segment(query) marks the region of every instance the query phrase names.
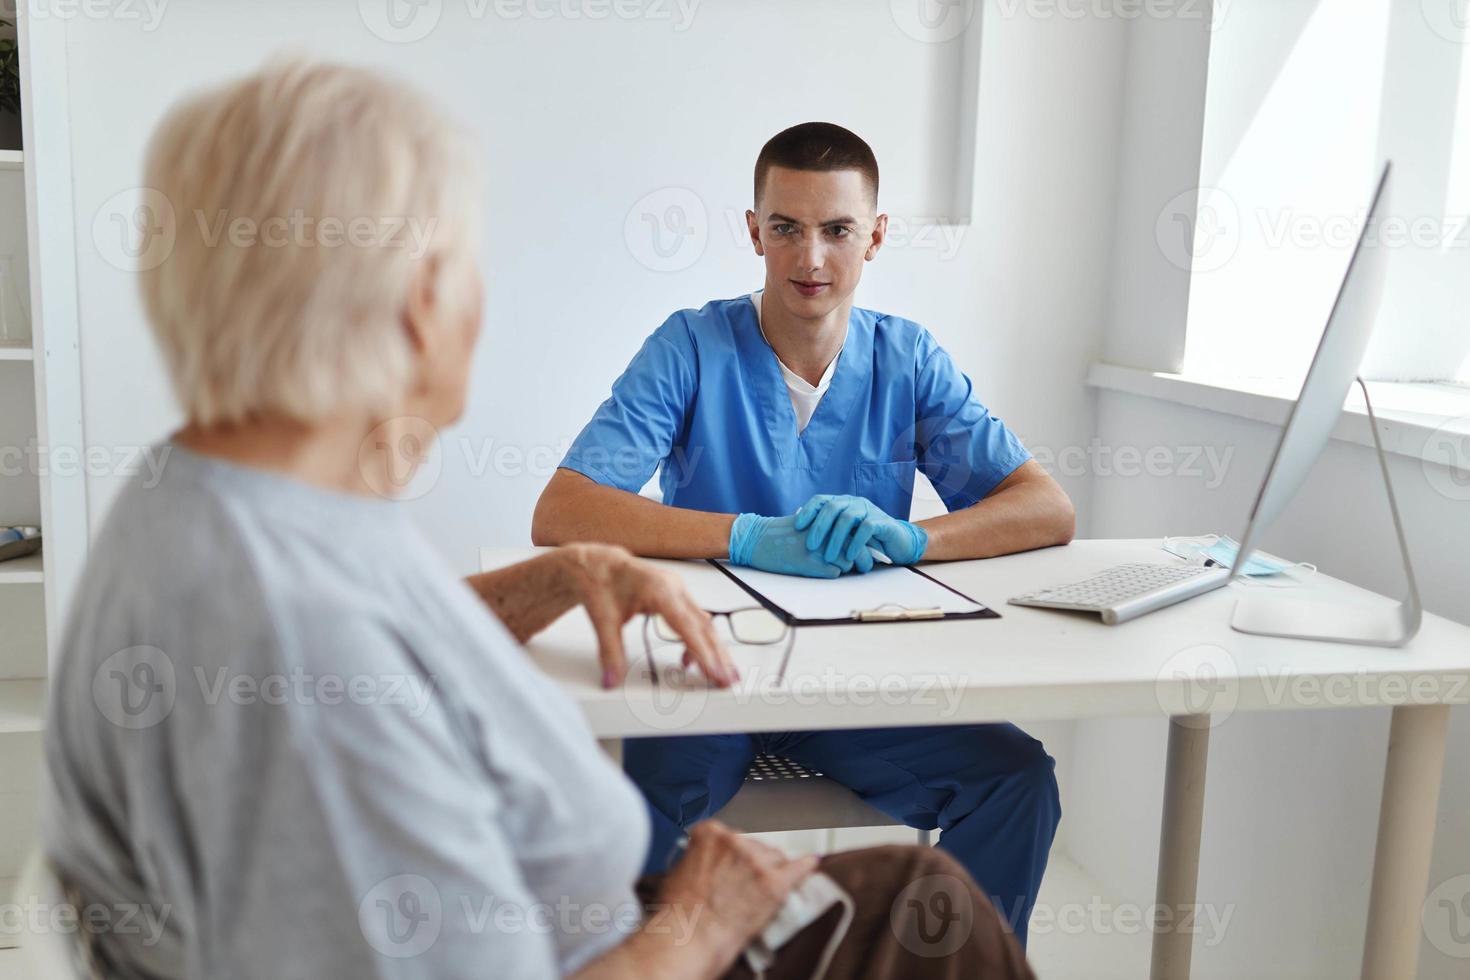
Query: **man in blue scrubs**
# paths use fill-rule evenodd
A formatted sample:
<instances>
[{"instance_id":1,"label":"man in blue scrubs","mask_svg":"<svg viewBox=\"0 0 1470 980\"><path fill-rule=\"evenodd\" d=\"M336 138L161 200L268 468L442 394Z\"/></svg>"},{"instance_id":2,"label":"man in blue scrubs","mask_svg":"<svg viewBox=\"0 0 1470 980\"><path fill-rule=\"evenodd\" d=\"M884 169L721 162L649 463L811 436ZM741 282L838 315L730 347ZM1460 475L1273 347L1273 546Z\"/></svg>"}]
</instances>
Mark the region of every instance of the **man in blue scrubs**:
<instances>
[{"instance_id":1,"label":"man in blue scrubs","mask_svg":"<svg viewBox=\"0 0 1470 980\"><path fill-rule=\"evenodd\" d=\"M927 330L910 321L852 306L863 265L879 254L887 232L887 216L877 213L878 168L871 150L858 136L833 124L807 123L779 133L762 149L755 170L755 209L746 213L752 246L766 264L763 291L675 313L646 341L569 451L538 503L532 533L537 545L603 540L651 557L719 558L776 572L827 577L871 570L875 549L896 563L985 557L1068 542L1075 528L1072 503L1008 428L979 401L969 380ZM778 754L826 774L910 827L942 830L940 844L964 864L1009 919L1022 942L1060 814L1053 762L1040 743L1009 723L984 725L635 739L625 743L625 768L649 799L655 825L648 870L661 870L683 829L719 810L735 793L756 753ZM917 524L908 521L916 471L926 474L949 513ZM605 685L616 684L625 668L620 652L606 663ZM663 504L637 493L659 471Z\"/></svg>"}]
</instances>

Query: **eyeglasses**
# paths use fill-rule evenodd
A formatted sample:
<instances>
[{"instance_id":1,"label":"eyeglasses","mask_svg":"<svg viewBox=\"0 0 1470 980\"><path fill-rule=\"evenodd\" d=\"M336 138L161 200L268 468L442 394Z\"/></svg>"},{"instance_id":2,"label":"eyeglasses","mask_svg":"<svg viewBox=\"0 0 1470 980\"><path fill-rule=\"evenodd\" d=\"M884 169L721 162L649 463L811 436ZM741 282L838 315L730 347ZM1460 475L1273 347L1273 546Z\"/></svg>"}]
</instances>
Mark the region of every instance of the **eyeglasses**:
<instances>
[{"instance_id":1,"label":"eyeglasses","mask_svg":"<svg viewBox=\"0 0 1470 980\"><path fill-rule=\"evenodd\" d=\"M704 610L713 618L726 620L732 640L739 645L768 646L786 642L787 647L782 657L778 677L782 677L794 643L795 630L778 616L763 607L753 606L724 611ZM644 631L645 650L652 670L652 656L657 640L661 644L683 643L682 638L674 625L659 614L645 616Z\"/></svg>"}]
</instances>

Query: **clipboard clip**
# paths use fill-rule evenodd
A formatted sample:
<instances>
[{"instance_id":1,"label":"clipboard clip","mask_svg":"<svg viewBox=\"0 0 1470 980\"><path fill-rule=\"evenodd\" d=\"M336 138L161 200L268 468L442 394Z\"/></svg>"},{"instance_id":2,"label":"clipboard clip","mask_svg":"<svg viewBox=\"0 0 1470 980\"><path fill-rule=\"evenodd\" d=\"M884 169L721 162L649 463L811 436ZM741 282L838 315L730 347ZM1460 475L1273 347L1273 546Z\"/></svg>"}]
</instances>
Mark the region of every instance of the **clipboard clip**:
<instances>
[{"instance_id":1,"label":"clipboard clip","mask_svg":"<svg viewBox=\"0 0 1470 980\"><path fill-rule=\"evenodd\" d=\"M895 603L887 603L868 610L853 610L852 618L859 622L883 622L942 619L946 613L939 607L911 608Z\"/></svg>"}]
</instances>

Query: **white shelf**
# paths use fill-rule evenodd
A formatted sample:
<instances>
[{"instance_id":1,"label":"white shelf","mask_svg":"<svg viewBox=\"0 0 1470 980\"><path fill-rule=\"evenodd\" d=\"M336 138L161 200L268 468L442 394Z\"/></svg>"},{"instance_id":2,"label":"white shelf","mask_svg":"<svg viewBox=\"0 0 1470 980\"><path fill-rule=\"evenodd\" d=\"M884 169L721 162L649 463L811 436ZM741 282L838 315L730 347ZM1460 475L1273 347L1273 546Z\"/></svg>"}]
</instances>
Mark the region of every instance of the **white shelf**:
<instances>
[{"instance_id":1,"label":"white shelf","mask_svg":"<svg viewBox=\"0 0 1470 980\"><path fill-rule=\"evenodd\" d=\"M46 682L42 679L0 680L0 734L9 734L41 731L43 725Z\"/></svg>"},{"instance_id":2,"label":"white shelf","mask_svg":"<svg viewBox=\"0 0 1470 980\"><path fill-rule=\"evenodd\" d=\"M0 150L0 170L19 170L23 169L24 157L23 151L17 150Z\"/></svg>"},{"instance_id":3,"label":"white shelf","mask_svg":"<svg viewBox=\"0 0 1470 980\"><path fill-rule=\"evenodd\" d=\"M31 340L20 341L16 340L0 340L0 361L11 360L30 361L34 359L34 354Z\"/></svg>"},{"instance_id":4,"label":"white shelf","mask_svg":"<svg viewBox=\"0 0 1470 980\"><path fill-rule=\"evenodd\" d=\"M43 580L43 567L40 552L21 558L0 562L0 584L41 584Z\"/></svg>"}]
</instances>

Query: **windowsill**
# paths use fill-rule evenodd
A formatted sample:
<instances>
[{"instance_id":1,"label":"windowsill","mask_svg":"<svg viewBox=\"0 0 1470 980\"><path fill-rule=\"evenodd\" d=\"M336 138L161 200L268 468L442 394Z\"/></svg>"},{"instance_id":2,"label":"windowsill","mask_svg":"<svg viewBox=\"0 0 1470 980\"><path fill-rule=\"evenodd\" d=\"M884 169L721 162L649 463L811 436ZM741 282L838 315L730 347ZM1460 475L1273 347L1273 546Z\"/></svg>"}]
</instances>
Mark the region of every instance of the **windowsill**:
<instances>
[{"instance_id":1,"label":"windowsill","mask_svg":"<svg viewBox=\"0 0 1470 980\"><path fill-rule=\"evenodd\" d=\"M1090 366L1086 384L1092 387L1166 401L1280 426L1299 392L1299 384L1279 379L1249 378L1212 379L1143 370L1098 362ZM1442 445L1434 452L1427 452L1449 435L1470 439L1470 387L1446 383L1369 382L1381 442L1386 452L1443 464L1446 456ZM1373 443L1361 390L1353 384L1342 416L1333 432L1333 439L1372 448Z\"/></svg>"}]
</instances>

